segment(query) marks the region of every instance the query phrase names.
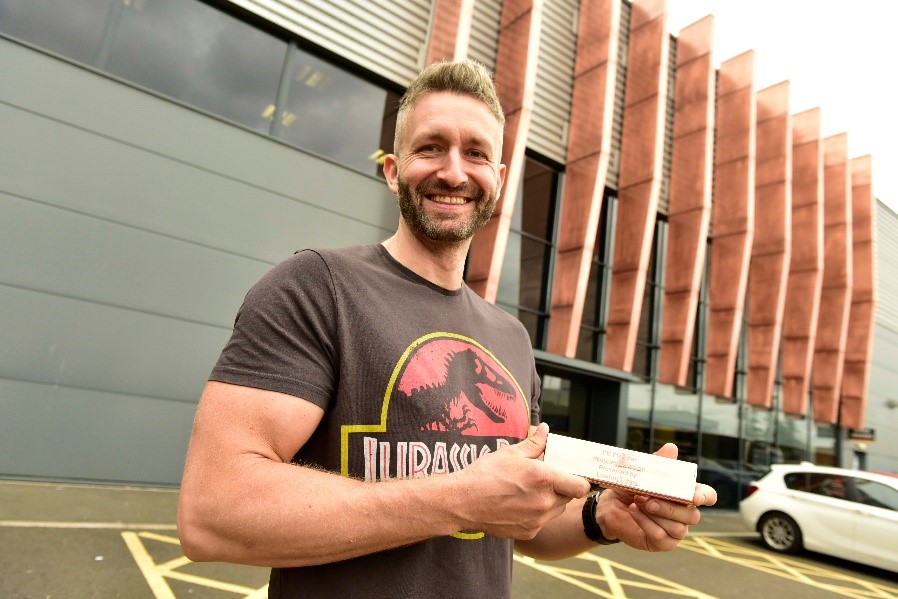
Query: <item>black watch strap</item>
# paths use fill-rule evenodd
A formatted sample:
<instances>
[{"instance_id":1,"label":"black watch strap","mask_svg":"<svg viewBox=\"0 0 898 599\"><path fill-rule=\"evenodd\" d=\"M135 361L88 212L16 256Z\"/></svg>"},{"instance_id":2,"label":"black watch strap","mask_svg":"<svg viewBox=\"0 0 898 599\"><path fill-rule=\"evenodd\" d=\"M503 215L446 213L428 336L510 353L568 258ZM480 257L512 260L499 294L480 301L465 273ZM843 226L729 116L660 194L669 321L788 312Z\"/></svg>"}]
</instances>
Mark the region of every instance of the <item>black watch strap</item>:
<instances>
[{"instance_id":1,"label":"black watch strap","mask_svg":"<svg viewBox=\"0 0 898 599\"><path fill-rule=\"evenodd\" d=\"M610 539L606 538L596 520L596 511L598 498L602 491L589 496L583 506L582 513L582 518L585 535L592 541L601 545L607 545L619 543L621 539Z\"/></svg>"}]
</instances>

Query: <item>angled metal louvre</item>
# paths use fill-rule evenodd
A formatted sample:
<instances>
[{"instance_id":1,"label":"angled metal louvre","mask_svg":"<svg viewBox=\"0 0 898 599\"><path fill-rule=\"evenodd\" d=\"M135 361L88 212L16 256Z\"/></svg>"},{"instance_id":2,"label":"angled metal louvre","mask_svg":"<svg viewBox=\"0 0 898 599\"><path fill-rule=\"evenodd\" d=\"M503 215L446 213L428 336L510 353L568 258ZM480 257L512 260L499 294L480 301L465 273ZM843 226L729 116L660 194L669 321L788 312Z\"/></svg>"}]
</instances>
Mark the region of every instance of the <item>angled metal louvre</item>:
<instances>
[{"instance_id":1,"label":"angled metal louvre","mask_svg":"<svg viewBox=\"0 0 898 599\"><path fill-rule=\"evenodd\" d=\"M474 11L472 19L472 29L468 52L468 57L480 62L494 72L495 66L502 4L501 0L477 0L474 5Z\"/></svg>"},{"instance_id":2,"label":"angled metal louvre","mask_svg":"<svg viewBox=\"0 0 898 599\"><path fill-rule=\"evenodd\" d=\"M536 90L533 117L527 143L529 148L551 159L563 164L566 160L567 135L569 124L577 39L576 21L580 4L574 0L546 0L544 4L537 72Z\"/></svg>"},{"instance_id":3,"label":"angled metal louvre","mask_svg":"<svg viewBox=\"0 0 898 599\"><path fill-rule=\"evenodd\" d=\"M333 52L387 79L404 86L411 81L423 65L423 50L426 46L432 4L430 0L309 0L230 0L235 4L325 49Z\"/></svg>"}]
</instances>

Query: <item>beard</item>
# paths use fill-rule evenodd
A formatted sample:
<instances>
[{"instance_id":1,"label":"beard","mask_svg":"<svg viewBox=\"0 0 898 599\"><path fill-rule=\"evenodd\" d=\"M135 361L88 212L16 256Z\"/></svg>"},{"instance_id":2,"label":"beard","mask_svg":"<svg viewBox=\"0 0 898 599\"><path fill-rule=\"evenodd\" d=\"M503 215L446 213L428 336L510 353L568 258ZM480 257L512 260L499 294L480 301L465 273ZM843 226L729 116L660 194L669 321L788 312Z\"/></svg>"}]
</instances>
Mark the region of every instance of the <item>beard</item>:
<instances>
[{"instance_id":1,"label":"beard","mask_svg":"<svg viewBox=\"0 0 898 599\"><path fill-rule=\"evenodd\" d=\"M498 190L494 189L487 194L484 189L474 183L467 183L453 188L438 182L425 183L418 186L413 193L407 182L400 177L397 182L398 192L398 202L401 215L412 231L418 235L437 242L461 242L469 239L488 222L498 201ZM428 214L424 207L425 195L450 195L459 193L471 198L475 205L475 211L467 221L457 223Z\"/></svg>"}]
</instances>

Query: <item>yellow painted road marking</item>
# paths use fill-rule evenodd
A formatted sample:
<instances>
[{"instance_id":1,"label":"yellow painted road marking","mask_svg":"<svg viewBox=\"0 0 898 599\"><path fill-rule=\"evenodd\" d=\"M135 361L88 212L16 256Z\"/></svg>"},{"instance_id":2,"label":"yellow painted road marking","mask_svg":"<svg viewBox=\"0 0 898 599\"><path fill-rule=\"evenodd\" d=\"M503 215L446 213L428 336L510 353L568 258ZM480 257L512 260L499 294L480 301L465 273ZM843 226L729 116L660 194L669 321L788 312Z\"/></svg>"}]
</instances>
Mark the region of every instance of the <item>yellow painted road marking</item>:
<instances>
[{"instance_id":1,"label":"yellow painted road marking","mask_svg":"<svg viewBox=\"0 0 898 599\"><path fill-rule=\"evenodd\" d=\"M744 547L716 539L690 537L679 544L680 548L760 571L767 574L787 579L851 598L858 599L878 598L883 599L898 599L898 588L888 586L811 564L788 558L770 551L760 551Z\"/></svg>"},{"instance_id":2,"label":"yellow painted road marking","mask_svg":"<svg viewBox=\"0 0 898 599\"><path fill-rule=\"evenodd\" d=\"M196 575L177 570L194 562L182 556L157 564L143 544L144 539L180 546L179 538L150 532L137 533L128 531L121 534L134 559L141 571L156 599L176 599L166 579L171 579L241 595L246 599L265 599L267 596L268 584L257 589L220 580Z\"/></svg>"},{"instance_id":3,"label":"yellow painted road marking","mask_svg":"<svg viewBox=\"0 0 898 599\"><path fill-rule=\"evenodd\" d=\"M678 596L699 599L716 599L715 597L683 585L625 565L586 552L574 558L594 562L601 575L594 572L556 566L515 554L514 559L519 563L535 569L543 573L568 583L592 594L609 599L627 599L627 588L648 590L662 593L666 596Z\"/></svg>"},{"instance_id":4,"label":"yellow painted road marking","mask_svg":"<svg viewBox=\"0 0 898 599\"><path fill-rule=\"evenodd\" d=\"M141 571L156 599L175 599L175 596L161 574L156 568L156 565L135 532L123 532L122 536L134 559Z\"/></svg>"}]
</instances>

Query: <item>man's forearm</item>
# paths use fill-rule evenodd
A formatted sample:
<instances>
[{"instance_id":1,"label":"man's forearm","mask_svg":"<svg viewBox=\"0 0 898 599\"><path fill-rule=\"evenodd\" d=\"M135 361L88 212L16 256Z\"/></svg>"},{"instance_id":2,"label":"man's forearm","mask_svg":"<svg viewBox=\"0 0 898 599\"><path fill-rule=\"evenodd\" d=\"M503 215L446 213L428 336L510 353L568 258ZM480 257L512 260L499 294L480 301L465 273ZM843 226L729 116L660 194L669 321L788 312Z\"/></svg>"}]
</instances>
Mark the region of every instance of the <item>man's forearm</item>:
<instances>
[{"instance_id":1,"label":"man's forearm","mask_svg":"<svg viewBox=\"0 0 898 599\"><path fill-rule=\"evenodd\" d=\"M196 561L221 561L271 567L302 566L333 562L409 544L431 537L450 534L458 530L448 497L453 497L453 481L447 477L368 483L317 470L254 457L229 477L218 477L219 482L186 480L179 508L178 527L186 557Z\"/></svg>"}]
</instances>

